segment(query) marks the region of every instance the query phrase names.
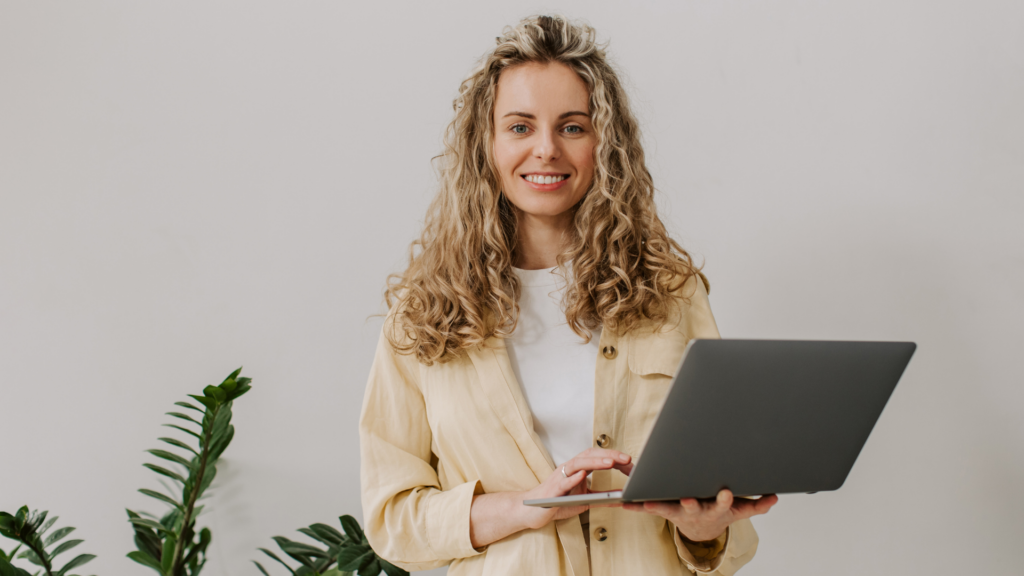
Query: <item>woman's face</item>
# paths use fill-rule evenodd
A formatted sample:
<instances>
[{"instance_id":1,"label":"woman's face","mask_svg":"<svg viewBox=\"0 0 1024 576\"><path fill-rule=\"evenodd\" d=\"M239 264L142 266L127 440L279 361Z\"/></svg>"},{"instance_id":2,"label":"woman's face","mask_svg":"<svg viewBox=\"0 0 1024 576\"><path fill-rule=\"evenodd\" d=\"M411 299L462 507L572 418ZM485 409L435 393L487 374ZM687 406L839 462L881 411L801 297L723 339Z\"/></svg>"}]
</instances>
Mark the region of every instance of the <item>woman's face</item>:
<instances>
[{"instance_id":1,"label":"woman's face","mask_svg":"<svg viewBox=\"0 0 1024 576\"><path fill-rule=\"evenodd\" d=\"M498 81L493 121L495 129L493 151L505 195L521 211L527 215L546 219L563 216L581 199L591 185L594 169L594 151L597 141L590 119L589 94L584 81L566 65L559 63L527 63L503 71Z\"/></svg>"}]
</instances>

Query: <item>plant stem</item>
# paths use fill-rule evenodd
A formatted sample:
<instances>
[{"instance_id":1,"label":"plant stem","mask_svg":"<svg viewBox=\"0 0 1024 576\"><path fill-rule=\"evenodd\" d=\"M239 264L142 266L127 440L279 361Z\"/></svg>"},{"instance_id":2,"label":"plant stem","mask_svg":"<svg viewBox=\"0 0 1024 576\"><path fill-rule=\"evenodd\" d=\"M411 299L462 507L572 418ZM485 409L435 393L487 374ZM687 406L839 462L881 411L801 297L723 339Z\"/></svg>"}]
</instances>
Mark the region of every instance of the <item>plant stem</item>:
<instances>
[{"instance_id":1,"label":"plant stem","mask_svg":"<svg viewBox=\"0 0 1024 576\"><path fill-rule=\"evenodd\" d=\"M177 576L179 572L179 566L181 562L184 548L183 536L188 529L194 508L206 470L213 430L216 420L217 413L220 408L219 404L211 410L208 430L204 430L204 436L200 461L200 467L196 475L192 490L186 507L181 530L175 543L173 554L173 559L169 576Z\"/></svg>"},{"instance_id":2,"label":"plant stem","mask_svg":"<svg viewBox=\"0 0 1024 576\"><path fill-rule=\"evenodd\" d=\"M46 571L47 576L53 576L51 563L46 558L44 549L37 549L33 546L31 542L27 541L22 541L28 548L34 552L37 557L43 564L43 566ZM13 560L13 553L12 558Z\"/></svg>"}]
</instances>

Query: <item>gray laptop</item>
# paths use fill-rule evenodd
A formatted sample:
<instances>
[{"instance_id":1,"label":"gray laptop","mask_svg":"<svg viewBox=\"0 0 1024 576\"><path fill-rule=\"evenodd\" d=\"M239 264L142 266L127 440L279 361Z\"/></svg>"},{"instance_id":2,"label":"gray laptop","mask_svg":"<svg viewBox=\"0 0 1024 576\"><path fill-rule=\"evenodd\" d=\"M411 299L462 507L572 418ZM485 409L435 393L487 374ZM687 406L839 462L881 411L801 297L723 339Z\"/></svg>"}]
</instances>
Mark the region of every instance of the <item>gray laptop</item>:
<instances>
[{"instance_id":1,"label":"gray laptop","mask_svg":"<svg viewBox=\"0 0 1024 576\"><path fill-rule=\"evenodd\" d=\"M789 493L809 493L838 489L844 482L917 346L909 342L742 340L692 340L683 354L666 401L623 490L524 501L526 505L548 507L715 497L720 489L729 488L737 497Z\"/></svg>"}]
</instances>

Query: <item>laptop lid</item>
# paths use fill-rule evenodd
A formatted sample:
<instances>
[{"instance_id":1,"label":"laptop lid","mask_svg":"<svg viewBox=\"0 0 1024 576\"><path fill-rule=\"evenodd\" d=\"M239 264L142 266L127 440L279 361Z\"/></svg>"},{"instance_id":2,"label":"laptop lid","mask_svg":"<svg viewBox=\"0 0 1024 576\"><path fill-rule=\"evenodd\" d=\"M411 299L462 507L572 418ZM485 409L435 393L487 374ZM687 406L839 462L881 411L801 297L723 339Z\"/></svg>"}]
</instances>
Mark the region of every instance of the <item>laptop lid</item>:
<instances>
[{"instance_id":1,"label":"laptop lid","mask_svg":"<svg viewBox=\"0 0 1024 576\"><path fill-rule=\"evenodd\" d=\"M667 397L622 495L624 501L673 500L685 497L712 498L724 487L739 496L837 490L843 483L917 346L910 342L814 341L724 339L691 341L684 354Z\"/></svg>"}]
</instances>

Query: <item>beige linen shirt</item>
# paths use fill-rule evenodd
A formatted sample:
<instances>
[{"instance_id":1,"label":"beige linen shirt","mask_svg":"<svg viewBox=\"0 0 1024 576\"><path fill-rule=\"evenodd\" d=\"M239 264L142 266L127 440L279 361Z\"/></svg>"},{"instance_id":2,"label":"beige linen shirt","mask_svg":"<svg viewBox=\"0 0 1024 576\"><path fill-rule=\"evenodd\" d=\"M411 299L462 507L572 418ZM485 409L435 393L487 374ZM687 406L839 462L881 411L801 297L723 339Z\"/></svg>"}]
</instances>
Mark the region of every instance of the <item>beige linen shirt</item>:
<instances>
[{"instance_id":1,"label":"beige linen shirt","mask_svg":"<svg viewBox=\"0 0 1024 576\"><path fill-rule=\"evenodd\" d=\"M503 341L496 337L448 362L425 366L413 355L396 353L382 333L368 381L360 421L362 503L366 536L379 555L405 570L426 570L450 564L449 576L557 575L604 576L631 574L665 575L694 573L729 576L753 558L758 539L750 520L734 522L718 545L708 549L683 541L673 524L656 515L613 508L590 509L590 559L579 517L557 521L539 529L522 531L477 550L470 543L470 509L474 494L532 489L557 468L534 431L530 410L513 372ZM695 275L679 290L676 320L658 328L647 326L620 336L609 329L602 330L595 374L594 443L638 457L668 391L672 375L690 339L719 337L704 283ZM620 489L627 478L618 471L599 471L592 475L592 490Z\"/></svg>"}]
</instances>

